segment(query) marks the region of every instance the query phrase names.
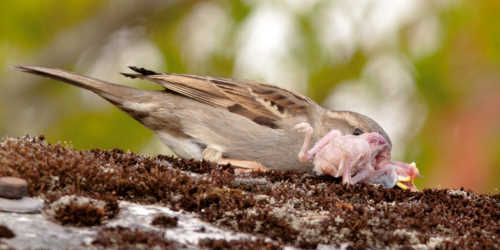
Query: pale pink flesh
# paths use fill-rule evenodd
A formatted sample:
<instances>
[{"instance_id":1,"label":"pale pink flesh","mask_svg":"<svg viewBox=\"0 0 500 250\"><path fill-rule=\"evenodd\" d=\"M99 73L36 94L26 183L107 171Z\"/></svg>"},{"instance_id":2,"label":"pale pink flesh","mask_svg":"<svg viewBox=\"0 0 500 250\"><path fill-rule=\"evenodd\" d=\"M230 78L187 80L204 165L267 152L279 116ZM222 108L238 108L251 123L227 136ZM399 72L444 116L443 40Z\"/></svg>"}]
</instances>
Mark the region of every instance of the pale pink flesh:
<instances>
[{"instance_id":1,"label":"pale pink flesh","mask_svg":"<svg viewBox=\"0 0 500 250\"><path fill-rule=\"evenodd\" d=\"M366 133L358 136L352 135L343 135L337 130L333 130L317 141L313 147L309 150L313 131L312 127L306 123L301 123L296 126L297 130L305 133L304 143L298 155L301 162L305 162L312 161L314 165L314 171L318 174L325 174L337 177L342 177L343 183L350 184L354 184L361 182L376 184L381 184L387 187L393 187L399 179L409 177L411 181L407 183L410 190L417 190L412 181L418 174L418 170L412 165L400 162L395 162L391 161L390 147L384 137L377 133Z\"/></svg>"}]
</instances>

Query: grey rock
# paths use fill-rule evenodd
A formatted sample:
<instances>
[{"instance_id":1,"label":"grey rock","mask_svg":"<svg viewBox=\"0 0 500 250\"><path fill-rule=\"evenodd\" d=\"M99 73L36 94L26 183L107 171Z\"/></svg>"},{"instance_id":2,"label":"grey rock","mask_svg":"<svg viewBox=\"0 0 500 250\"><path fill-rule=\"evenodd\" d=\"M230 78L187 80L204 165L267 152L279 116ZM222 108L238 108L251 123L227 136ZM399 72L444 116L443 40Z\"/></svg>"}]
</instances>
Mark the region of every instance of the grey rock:
<instances>
[{"instance_id":1,"label":"grey rock","mask_svg":"<svg viewBox=\"0 0 500 250\"><path fill-rule=\"evenodd\" d=\"M0 177L0 197L8 198L13 199L20 199L27 194L27 190L28 184L26 180L20 178L14 177Z\"/></svg>"},{"instance_id":2,"label":"grey rock","mask_svg":"<svg viewBox=\"0 0 500 250\"><path fill-rule=\"evenodd\" d=\"M41 209L43 208L44 204L43 200L40 199L27 197L23 197L22 199L10 199L0 198L0 211L6 212L23 213L40 213Z\"/></svg>"},{"instance_id":3,"label":"grey rock","mask_svg":"<svg viewBox=\"0 0 500 250\"><path fill-rule=\"evenodd\" d=\"M120 226L145 231L162 233L166 240L173 240L179 244L174 248L192 250L199 249L198 241L205 238L233 240L244 239L256 239L256 237L248 234L229 231L221 229L215 226L200 220L196 214L182 211L174 211L165 207L154 205L143 205L123 201L119 202L120 208L120 213L114 218L99 226L89 227L82 227L64 226L57 223L52 220L44 214L28 214L0 213L0 223L11 229L17 236L10 239L1 239L9 246L16 249L100 249L91 244L96 238L99 232L103 228ZM177 217L179 219L177 227L167 229L152 225L151 222L158 214L162 214L173 217Z\"/></svg>"}]
</instances>

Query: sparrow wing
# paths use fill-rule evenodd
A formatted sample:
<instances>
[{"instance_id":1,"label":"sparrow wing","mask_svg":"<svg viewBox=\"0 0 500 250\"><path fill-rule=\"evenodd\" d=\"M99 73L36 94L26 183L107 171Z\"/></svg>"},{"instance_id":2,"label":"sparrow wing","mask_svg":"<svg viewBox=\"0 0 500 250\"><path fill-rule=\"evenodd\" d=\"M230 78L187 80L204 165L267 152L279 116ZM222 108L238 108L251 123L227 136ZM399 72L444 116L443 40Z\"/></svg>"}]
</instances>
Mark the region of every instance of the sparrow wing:
<instances>
[{"instance_id":1,"label":"sparrow wing","mask_svg":"<svg viewBox=\"0 0 500 250\"><path fill-rule=\"evenodd\" d=\"M141 68L133 67L129 68L138 73L133 74L127 73L121 73L127 77L147 79L159 84L169 90L208 105L226 109L231 112L244 116L253 121L259 124L273 128L278 128L277 124L280 120L302 116L309 117L314 108L317 104L310 99L306 97L275 86L253 82L241 81L237 81L229 79L180 74L158 73Z\"/></svg>"}]
</instances>

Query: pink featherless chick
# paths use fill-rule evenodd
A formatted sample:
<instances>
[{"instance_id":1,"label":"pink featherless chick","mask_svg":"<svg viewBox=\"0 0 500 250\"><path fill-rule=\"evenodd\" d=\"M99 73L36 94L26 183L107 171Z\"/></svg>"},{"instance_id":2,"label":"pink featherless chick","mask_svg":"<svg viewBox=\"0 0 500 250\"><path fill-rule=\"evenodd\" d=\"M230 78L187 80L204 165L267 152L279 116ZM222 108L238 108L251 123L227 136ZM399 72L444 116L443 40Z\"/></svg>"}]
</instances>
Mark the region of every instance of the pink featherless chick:
<instances>
[{"instance_id":1,"label":"pink featherless chick","mask_svg":"<svg viewBox=\"0 0 500 250\"><path fill-rule=\"evenodd\" d=\"M314 168L314 172L321 175L330 175L334 177L342 177L342 182L346 184L355 184L361 182L373 184L379 184L387 188L391 188L397 186L403 189L417 190L413 181L419 175L418 170L414 164L408 164L401 162L392 162L390 152L391 148L390 145L383 136L377 133L364 133L360 135L344 135L338 130L332 130L316 142L314 146L310 148L312 136L314 131L310 124L303 122L296 125L295 129L300 132L305 133L305 137L303 145L298 155L300 161L304 163L312 161Z\"/></svg>"}]
</instances>

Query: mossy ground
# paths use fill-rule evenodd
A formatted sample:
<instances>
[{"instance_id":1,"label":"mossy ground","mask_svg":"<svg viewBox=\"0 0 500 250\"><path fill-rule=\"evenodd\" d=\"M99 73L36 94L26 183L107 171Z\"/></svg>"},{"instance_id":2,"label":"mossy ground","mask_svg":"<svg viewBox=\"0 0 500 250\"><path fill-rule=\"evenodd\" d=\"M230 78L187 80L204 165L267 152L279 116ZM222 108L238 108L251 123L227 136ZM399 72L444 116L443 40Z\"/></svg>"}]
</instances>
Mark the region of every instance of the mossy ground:
<instances>
[{"instance_id":1,"label":"mossy ground","mask_svg":"<svg viewBox=\"0 0 500 250\"><path fill-rule=\"evenodd\" d=\"M0 144L0 176L13 176L26 179L29 183L29 195L42 197L49 205L65 195L78 195L106 202L105 208L90 203L82 204L71 203L59 212L68 224L83 226L102 225L104 233L114 235L113 241L95 240L101 246L119 246L121 240L128 244L122 234L141 234L141 244L152 247L146 233L122 228L106 229L105 220L111 219L119 212L115 200L124 200L145 204L160 204L175 210L183 210L197 213L201 219L228 230L249 233L256 236L256 240L229 241L208 239L200 242L200 246L217 249L255 247L274 249L284 245L289 245L301 248L314 248L321 244L339 246L347 242L351 248L419 247L432 248L500 248L500 195L482 195L462 190L435 190L427 189L420 192L412 192L396 189L386 189L367 184L343 185L338 179L293 172L272 172L235 175L231 166L214 166L204 162L177 159L165 156L147 157L118 150L100 150L78 151L60 144L49 145L42 137L25 137L16 139L4 139ZM166 240L154 245L168 248L176 245ZM97 220L89 220L89 215L97 214ZM158 235L154 234L152 240L157 240ZM171 220L166 220L165 224L170 225ZM273 242L263 241L269 237Z\"/></svg>"}]
</instances>

